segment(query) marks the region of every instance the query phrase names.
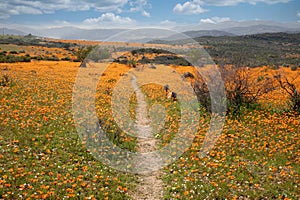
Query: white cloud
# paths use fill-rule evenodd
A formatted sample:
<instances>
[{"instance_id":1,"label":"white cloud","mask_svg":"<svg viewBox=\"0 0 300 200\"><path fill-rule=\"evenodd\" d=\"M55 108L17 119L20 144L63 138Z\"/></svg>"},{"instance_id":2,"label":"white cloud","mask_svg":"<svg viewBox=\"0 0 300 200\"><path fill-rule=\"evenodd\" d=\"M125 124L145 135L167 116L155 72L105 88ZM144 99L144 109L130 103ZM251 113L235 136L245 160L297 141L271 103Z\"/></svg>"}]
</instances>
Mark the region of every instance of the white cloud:
<instances>
[{"instance_id":1,"label":"white cloud","mask_svg":"<svg viewBox=\"0 0 300 200\"><path fill-rule=\"evenodd\" d=\"M227 17L222 18L220 17L214 17L210 18L202 19L201 18L200 23L207 23L216 24L224 22L231 21L231 19Z\"/></svg>"},{"instance_id":2,"label":"white cloud","mask_svg":"<svg viewBox=\"0 0 300 200\"><path fill-rule=\"evenodd\" d=\"M208 23L215 24L215 23L212 19L208 18L206 19L201 19L200 22L203 23Z\"/></svg>"},{"instance_id":3,"label":"white cloud","mask_svg":"<svg viewBox=\"0 0 300 200\"><path fill-rule=\"evenodd\" d=\"M173 27L177 25L177 23L175 21L165 20L160 22L160 26L165 27Z\"/></svg>"},{"instance_id":4,"label":"white cloud","mask_svg":"<svg viewBox=\"0 0 300 200\"><path fill-rule=\"evenodd\" d=\"M32 14L36 15L38 14L53 13L58 10L80 11L91 10L95 10L101 12L107 12L122 13L124 6L128 4L131 12L139 12L146 17L150 17L150 13L146 11L146 8L151 8L151 6L147 0L131 0L133 1L127 0L1 0L0 5L0 19L6 19L13 15L28 14Z\"/></svg>"},{"instance_id":5,"label":"white cloud","mask_svg":"<svg viewBox=\"0 0 300 200\"><path fill-rule=\"evenodd\" d=\"M178 4L174 7L173 12L177 13L188 14L198 14L208 11L204 9L195 1L188 1L183 4Z\"/></svg>"},{"instance_id":6,"label":"white cloud","mask_svg":"<svg viewBox=\"0 0 300 200\"><path fill-rule=\"evenodd\" d=\"M16 6L14 12L15 10L16 14L36 14L34 15L39 14L43 14L41 13L43 12L38 9L27 6Z\"/></svg>"},{"instance_id":7,"label":"white cloud","mask_svg":"<svg viewBox=\"0 0 300 200\"><path fill-rule=\"evenodd\" d=\"M146 17L150 17L151 16L150 13L144 10L143 12L142 10L142 15Z\"/></svg>"},{"instance_id":8,"label":"white cloud","mask_svg":"<svg viewBox=\"0 0 300 200\"><path fill-rule=\"evenodd\" d=\"M297 14L298 17L300 17L300 11L298 11Z\"/></svg>"},{"instance_id":9,"label":"white cloud","mask_svg":"<svg viewBox=\"0 0 300 200\"><path fill-rule=\"evenodd\" d=\"M64 10L77 11L88 10L92 9L103 12L108 12L115 11L120 12L120 10L124 5L128 3L128 0L71 0L15 0L1 0L0 5L0 19L6 19L13 15L28 14L35 14L52 13L58 10Z\"/></svg>"},{"instance_id":10,"label":"white cloud","mask_svg":"<svg viewBox=\"0 0 300 200\"><path fill-rule=\"evenodd\" d=\"M130 11L133 12L141 12L142 15L146 17L150 17L151 16L150 13L145 10L147 8L151 7L151 6L148 2L147 0L137 0L133 2L130 2L130 7L131 5Z\"/></svg>"},{"instance_id":11,"label":"white cloud","mask_svg":"<svg viewBox=\"0 0 300 200\"><path fill-rule=\"evenodd\" d=\"M232 6L237 5L241 3L246 3L254 5L257 3L275 4L278 3L287 3L291 1L292 0L191 0L181 4L176 4L173 10L173 12L183 14L200 14L207 11L209 11L203 7L208 5L213 6Z\"/></svg>"},{"instance_id":12,"label":"white cloud","mask_svg":"<svg viewBox=\"0 0 300 200\"><path fill-rule=\"evenodd\" d=\"M275 4L278 3L287 3L291 1L292 0L195 0L195 2L199 2L198 3L203 5L204 4L208 5L221 6L231 6L236 5L240 3L246 3L254 5L257 3Z\"/></svg>"},{"instance_id":13,"label":"white cloud","mask_svg":"<svg viewBox=\"0 0 300 200\"><path fill-rule=\"evenodd\" d=\"M84 21L85 24L109 25L131 25L135 23L135 21L128 17L122 17L113 13L104 13L106 14L102 14L100 17L96 18L89 18L85 20Z\"/></svg>"},{"instance_id":14,"label":"white cloud","mask_svg":"<svg viewBox=\"0 0 300 200\"><path fill-rule=\"evenodd\" d=\"M64 20L55 20L54 22L54 26L57 26L55 27L60 26L70 26L73 24L69 22Z\"/></svg>"}]
</instances>

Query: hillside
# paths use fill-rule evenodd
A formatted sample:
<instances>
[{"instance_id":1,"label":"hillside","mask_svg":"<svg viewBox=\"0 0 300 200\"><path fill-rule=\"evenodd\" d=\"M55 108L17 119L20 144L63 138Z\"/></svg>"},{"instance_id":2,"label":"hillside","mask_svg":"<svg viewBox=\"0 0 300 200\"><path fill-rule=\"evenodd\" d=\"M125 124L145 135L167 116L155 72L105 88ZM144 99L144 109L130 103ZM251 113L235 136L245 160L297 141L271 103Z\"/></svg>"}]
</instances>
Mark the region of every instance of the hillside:
<instances>
[{"instance_id":1,"label":"hillside","mask_svg":"<svg viewBox=\"0 0 300 200\"><path fill-rule=\"evenodd\" d=\"M265 33L263 34L257 34L241 36L223 36L215 37L207 36L194 38L194 40L198 42L204 47L217 64L233 64L251 67L266 65L272 66L291 65L300 65L300 33ZM184 40L168 41L158 40L156 41L151 41L151 43L184 45L192 40Z\"/></svg>"}]
</instances>

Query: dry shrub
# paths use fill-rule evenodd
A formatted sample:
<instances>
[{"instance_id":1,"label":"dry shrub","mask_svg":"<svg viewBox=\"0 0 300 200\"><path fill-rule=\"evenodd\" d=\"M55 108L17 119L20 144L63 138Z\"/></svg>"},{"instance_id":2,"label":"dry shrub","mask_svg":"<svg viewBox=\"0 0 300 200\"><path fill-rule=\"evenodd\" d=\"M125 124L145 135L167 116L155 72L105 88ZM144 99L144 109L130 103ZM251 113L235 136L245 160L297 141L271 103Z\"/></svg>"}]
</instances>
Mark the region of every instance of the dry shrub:
<instances>
[{"instance_id":1,"label":"dry shrub","mask_svg":"<svg viewBox=\"0 0 300 200\"><path fill-rule=\"evenodd\" d=\"M225 85L228 111L234 114L239 112L242 106L248 106L257 102L259 99L261 97L267 93L273 91L275 88L274 80L269 77L268 74L257 74L257 70L252 70L246 67L226 66L219 67L223 81ZM210 92L203 78L198 74L197 75L192 85L200 103L210 111L211 102L210 97Z\"/></svg>"},{"instance_id":2,"label":"dry shrub","mask_svg":"<svg viewBox=\"0 0 300 200\"><path fill-rule=\"evenodd\" d=\"M274 78L276 79L278 83L280 88L281 88L288 94L290 103L291 104L290 106L293 111L300 112L300 96L299 87L297 90L297 86L296 81L299 76L299 72L296 76L292 77L289 77L289 78L286 76L281 72L279 72Z\"/></svg>"}]
</instances>

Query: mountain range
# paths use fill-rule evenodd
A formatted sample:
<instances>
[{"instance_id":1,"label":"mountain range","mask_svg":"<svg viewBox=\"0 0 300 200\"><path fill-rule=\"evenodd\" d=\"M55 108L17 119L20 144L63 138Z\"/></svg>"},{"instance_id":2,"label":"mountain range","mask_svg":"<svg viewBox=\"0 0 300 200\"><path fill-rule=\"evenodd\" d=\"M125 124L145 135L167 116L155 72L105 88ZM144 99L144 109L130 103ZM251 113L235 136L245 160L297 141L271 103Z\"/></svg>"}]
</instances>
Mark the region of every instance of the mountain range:
<instances>
[{"instance_id":1,"label":"mountain range","mask_svg":"<svg viewBox=\"0 0 300 200\"><path fill-rule=\"evenodd\" d=\"M59 39L82 40L111 41L137 42L142 43L154 40L177 40L183 37L189 37L194 38L206 36L227 36L246 35L262 33L287 32L294 33L300 32L300 23L296 22L282 23L270 21L242 21L240 22L230 21L216 24L210 23L201 23L195 26L186 25L184 26L177 26L170 29L154 28L123 29L108 28L102 29L86 29L72 26L68 26L49 28L30 28L26 27L2 28L2 34L15 35L26 35L30 34L42 37L55 38Z\"/></svg>"}]
</instances>

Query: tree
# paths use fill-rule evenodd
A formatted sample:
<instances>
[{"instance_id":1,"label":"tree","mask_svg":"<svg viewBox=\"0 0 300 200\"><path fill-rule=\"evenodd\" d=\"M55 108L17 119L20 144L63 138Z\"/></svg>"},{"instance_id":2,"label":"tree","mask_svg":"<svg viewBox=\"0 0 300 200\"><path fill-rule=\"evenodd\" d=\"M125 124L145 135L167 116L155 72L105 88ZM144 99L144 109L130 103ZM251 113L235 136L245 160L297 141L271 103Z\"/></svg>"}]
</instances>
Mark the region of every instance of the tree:
<instances>
[{"instance_id":1,"label":"tree","mask_svg":"<svg viewBox=\"0 0 300 200\"><path fill-rule=\"evenodd\" d=\"M132 59L128 60L127 65L131 67L136 68L137 64L137 63L133 57Z\"/></svg>"},{"instance_id":2,"label":"tree","mask_svg":"<svg viewBox=\"0 0 300 200\"><path fill-rule=\"evenodd\" d=\"M97 47L96 47L89 53L88 58L88 59L93 61L96 62L100 62L106 59L112 58L111 57L111 53L108 48L103 47L99 46Z\"/></svg>"},{"instance_id":3,"label":"tree","mask_svg":"<svg viewBox=\"0 0 300 200\"><path fill-rule=\"evenodd\" d=\"M75 50L74 54L77 58L76 61L77 59L80 63L81 62L80 68L81 67L86 67L86 60L85 60L87 57L92 51L95 47L93 46L84 46L80 47L77 51Z\"/></svg>"}]
</instances>

